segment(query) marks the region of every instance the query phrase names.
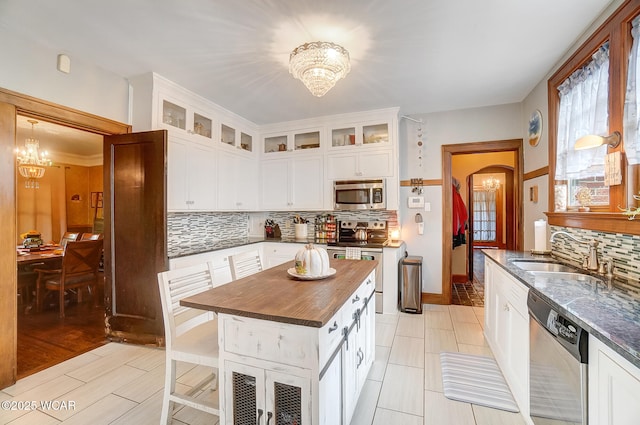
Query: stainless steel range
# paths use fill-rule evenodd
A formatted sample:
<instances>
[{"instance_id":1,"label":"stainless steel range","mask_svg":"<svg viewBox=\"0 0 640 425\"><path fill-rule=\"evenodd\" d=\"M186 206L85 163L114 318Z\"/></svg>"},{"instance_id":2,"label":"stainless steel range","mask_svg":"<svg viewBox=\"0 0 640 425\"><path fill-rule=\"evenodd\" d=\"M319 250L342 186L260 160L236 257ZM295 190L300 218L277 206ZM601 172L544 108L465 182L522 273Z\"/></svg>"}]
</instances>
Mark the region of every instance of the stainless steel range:
<instances>
[{"instance_id":1,"label":"stainless steel range","mask_svg":"<svg viewBox=\"0 0 640 425\"><path fill-rule=\"evenodd\" d=\"M383 277L383 247L387 246L389 242L387 223L384 221L370 221L366 222L358 221L338 221L338 237L336 241L328 244L327 252L331 258L346 259L352 258L366 260L378 260L378 266L376 267L375 280L376 284L375 291L375 299L376 313L382 313Z\"/></svg>"}]
</instances>

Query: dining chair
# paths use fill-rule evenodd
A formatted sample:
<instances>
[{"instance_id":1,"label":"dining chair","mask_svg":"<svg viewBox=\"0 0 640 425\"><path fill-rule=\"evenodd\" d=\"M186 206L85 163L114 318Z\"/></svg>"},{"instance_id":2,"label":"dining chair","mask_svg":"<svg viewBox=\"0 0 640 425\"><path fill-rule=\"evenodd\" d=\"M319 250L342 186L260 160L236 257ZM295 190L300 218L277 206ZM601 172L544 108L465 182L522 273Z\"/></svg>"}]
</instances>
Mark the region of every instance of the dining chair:
<instances>
[{"instance_id":1,"label":"dining chair","mask_svg":"<svg viewBox=\"0 0 640 425\"><path fill-rule=\"evenodd\" d=\"M82 233L79 240L99 240L104 238L103 234L101 233Z\"/></svg>"},{"instance_id":2,"label":"dining chair","mask_svg":"<svg viewBox=\"0 0 640 425\"><path fill-rule=\"evenodd\" d=\"M65 311L64 297L66 291L77 290L78 302L82 299L81 290L87 288L90 294L94 293L99 280L98 268L103 245L103 240L90 240L86 241L67 241L60 269L34 269L38 274L36 282L36 301L37 311L41 311L45 296L50 292L55 291L59 292L59 314L61 318L65 317Z\"/></svg>"},{"instance_id":3,"label":"dining chair","mask_svg":"<svg viewBox=\"0 0 640 425\"><path fill-rule=\"evenodd\" d=\"M78 232L65 232L62 237L60 241L60 246L64 248L65 248L66 244L71 241L78 241L80 237L80 233Z\"/></svg>"},{"instance_id":4,"label":"dining chair","mask_svg":"<svg viewBox=\"0 0 640 425\"><path fill-rule=\"evenodd\" d=\"M180 306L180 299L196 294L214 287L213 276L213 263L209 262L189 267L162 272L157 275L161 299L165 332L166 369L161 424L168 424L172 421L173 407L175 403L184 405L219 416L219 403L218 394L199 394L197 398L193 395L201 390L210 391L217 389L218 349L218 328L217 317L213 312ZM214 368L214 372L209 374L186 393L176 393L176 362L182 362Z\"/></svg>"},{"instance_id":5,"label":"dining chair","mask_svg":"<svg viewBox=\"0 0 640 425\"><path fill-rule=\"evenodd\" d=\"M251 275L260 271L263 269L260 255L258 250L253 250L229 256L229 261L233 280L235 280Z\"/></svg>"}]
</instances>

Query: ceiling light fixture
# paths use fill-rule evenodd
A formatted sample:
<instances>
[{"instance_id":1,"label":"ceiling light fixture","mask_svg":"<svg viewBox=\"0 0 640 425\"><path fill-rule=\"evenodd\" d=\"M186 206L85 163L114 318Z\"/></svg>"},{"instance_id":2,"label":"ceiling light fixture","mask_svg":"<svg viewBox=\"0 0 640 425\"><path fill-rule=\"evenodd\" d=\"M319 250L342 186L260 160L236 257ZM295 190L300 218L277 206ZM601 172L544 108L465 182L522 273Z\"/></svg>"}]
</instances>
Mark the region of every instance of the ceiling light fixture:
<instances>
[{"instance_id":1,"label":"ceiling light fixture","mask_svg":"<svg viewBox=\"0 0 640 425\"><path fill-rule=\"evenodd\" d=\"M321 97L325 94L335 85L337 81L345 77L350 72L350 61L348 51L341 46L330 42L310 42L297 47L290 53L289 71L295 78L301 80L314 96Z\"/></svg>"},{"instance_id":2,"label":"ceiling light fixture","mask_svg":"<svg viewBox=\"0 0 640 425\"><path fill-rule=\"evenodd\" d=\"M495 178L492 175L491 177L483 181L482 184L483 188L485 191L494 192L498 190L500 186L500 180Z\"/></svg>"},{"instance_id":3,"label":"ceiling light fixture","mask_svg":"<svg viewBox=\"0 0 640 425\"><path fill-rule=\"evenodd\" d=\"M43 177L45 173L45 166L50 166L51 162L47 157L47 151L40 152L39 146L39 142L34 136L34 126L39 122L35 120L27 120L32 125L31 136L25 140L25 147L21 150L16 148L18 170L21 176L26 177L25 188L39 188L39 184L37 180Z\"/></svg>"},{"instance_id":4,"label":"ceiling light fixture","mask_svg":"<svg viewBox=\"0 0 640 425\"><path fill-rule=\"evenodd\" d=\"M621 133L615 130L611 135L607 136L587 135L582 137L576 141L574 146L574 150L580 150L594 148L598 147L606 143L610 147L615 148L620 144L621 138Z\"/></svg>"}]
</instances>

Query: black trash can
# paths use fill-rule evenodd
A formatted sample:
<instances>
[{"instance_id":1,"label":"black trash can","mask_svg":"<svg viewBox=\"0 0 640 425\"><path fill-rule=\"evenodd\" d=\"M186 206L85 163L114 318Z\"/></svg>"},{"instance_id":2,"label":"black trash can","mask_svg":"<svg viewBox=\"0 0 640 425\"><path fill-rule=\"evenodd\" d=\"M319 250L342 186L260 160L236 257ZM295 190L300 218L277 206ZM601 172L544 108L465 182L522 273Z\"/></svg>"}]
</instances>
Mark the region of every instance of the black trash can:
<instances>
[{"instance_id":1,"label":"black trash can","mask_svg":"<svg viewBox=\"0 0 640 425\"><path fill-rule=\"evenodd\" d=\"M422 265L423 257L419 256L405 256L399 263L398 279L399 289L399 308L401 312L420 314L422 313L421 291L422 283Z\"/></svg>"}]
</instances>

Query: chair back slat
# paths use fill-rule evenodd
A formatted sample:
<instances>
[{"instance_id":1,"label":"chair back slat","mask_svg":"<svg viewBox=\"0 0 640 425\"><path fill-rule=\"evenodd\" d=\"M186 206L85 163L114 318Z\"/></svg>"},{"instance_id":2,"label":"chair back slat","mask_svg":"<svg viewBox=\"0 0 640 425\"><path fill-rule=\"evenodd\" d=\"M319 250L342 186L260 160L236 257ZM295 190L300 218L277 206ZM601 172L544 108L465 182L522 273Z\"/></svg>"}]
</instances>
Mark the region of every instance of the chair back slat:
<instances>
[{"instance_id":1,"label":"chair back slat","mask_svg":"<svg viewBox=\"0 0 640 425\"><path fill-rule=\"evenodd\" d=\"M213 264L209 262L189 267L166 271L158 274L158 279L165 323L165 335L166 343L169 347L173 340L183 333L202 323L212 319L213 313L207 311L181 306L180 302L183 298L194 295L209 289L213 288Z\"/></svg>"},{"instance_id":2,"label":"chair back slat","mask_svg":"<svg viewBox=\"0 0 640 425\"><path fill-rule=\"evenodd\" d=\"M65 248L68 242L77 241L80 237L80 233L78 232L65 232L62 237L60 241L60 245L64 248Z\"/></svg>"},{"instance_id":3,"label":"chair back slat","mask_svg":"<svg viewBox=\"0 0 640 425\"><path fill-rule=\"evenodd\" d=\"M101 233L82 233L79 240L96 240L103 239L103 234Z\"/></svg>"},{"instance_id":4,"label":"chair back slat","mask_svg":"<svg viewBox=\"0 0 640 425\"><path fill-rule=\"evenodd\" d=\"M233 281L256 273L262 270L262 262L258 250L254 250L252 251L246 252L230 256L229 259Z\"/></svg>"}]
</instances>

